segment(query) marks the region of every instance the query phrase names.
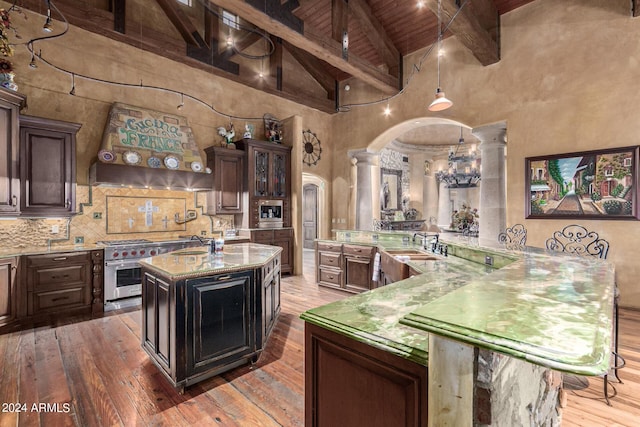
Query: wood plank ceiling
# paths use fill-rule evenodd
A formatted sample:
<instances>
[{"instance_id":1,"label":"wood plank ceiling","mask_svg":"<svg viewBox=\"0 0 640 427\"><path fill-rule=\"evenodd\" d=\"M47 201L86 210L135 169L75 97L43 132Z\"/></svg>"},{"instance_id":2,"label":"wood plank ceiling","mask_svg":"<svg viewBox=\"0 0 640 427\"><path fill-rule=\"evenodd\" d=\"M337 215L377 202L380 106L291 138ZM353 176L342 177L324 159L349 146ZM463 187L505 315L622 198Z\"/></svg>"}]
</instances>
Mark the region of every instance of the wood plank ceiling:
<instances>
[{"instance_id":1,"label":"wood plank ceiling","mask_svg":"<svg viewBox=\"0 0 640 427\"><path fill-rule=\"evenodd\" d=\"M335 113L339 104L337 87L339 82L351 77L359 79L387 95L395 94L402 86L402 57L433 44L437 39L437 0L193 0L191 7L176 0L154 0L175 28L173 32L156 29L152 18L148 22L134 21L129 12L135 7L153 0L51 0L71 24L223 77L326 112ZM445 24L464 6L443 37L455 36L471 51L481 64L488 65L500 60L499 16L535 0L441 0L442 20ZM274 46L267 62L273 78L259 82L242 72L240 57L252 51L252 45L263 42L263 37L269 37ZM319 83L326 96L303 96L284 80L298 77L282 73L283 48ZM222 10L238 16L238 25L250 31L237 31L232 49L225 44L229 28L222 20ZM46 0L21 0L22 7L46 15Z\"/></svg>"}]
</instances>

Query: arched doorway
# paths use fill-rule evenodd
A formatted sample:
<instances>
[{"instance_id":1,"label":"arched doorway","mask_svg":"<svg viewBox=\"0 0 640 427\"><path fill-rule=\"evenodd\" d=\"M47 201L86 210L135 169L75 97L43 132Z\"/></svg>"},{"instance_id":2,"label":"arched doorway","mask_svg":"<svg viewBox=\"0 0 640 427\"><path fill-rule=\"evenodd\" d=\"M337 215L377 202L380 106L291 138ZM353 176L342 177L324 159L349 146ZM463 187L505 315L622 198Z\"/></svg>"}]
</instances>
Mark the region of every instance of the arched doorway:
<instances>
[{"instance_id":1,"label":"arched doorway","mask_svg":"<svg viewBox=\"0 0 640 427\"><path fill-rule=\"evenodd\" d=\"M303 185L303 197L302 218L303 240L303 249L315 249L315 240L318 236L318 185L311 183Z\"/></svg>"}]
</instances>

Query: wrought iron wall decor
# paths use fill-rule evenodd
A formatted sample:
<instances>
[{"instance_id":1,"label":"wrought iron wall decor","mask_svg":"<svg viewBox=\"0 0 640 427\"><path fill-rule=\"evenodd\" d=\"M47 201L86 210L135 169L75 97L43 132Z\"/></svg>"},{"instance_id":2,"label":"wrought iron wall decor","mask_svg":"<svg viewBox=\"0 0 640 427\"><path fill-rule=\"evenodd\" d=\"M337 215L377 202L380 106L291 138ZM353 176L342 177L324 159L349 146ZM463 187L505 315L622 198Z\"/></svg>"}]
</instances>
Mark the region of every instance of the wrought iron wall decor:
<instances>
[{"instance_id":1,"label":"wrought iron wall decor","mask_svg":"<svg viewBox=\"0 0 640 427\"><path fill-rule=\"evenodd\" d=\"M302 142L304 150L303 155L303 163L309 166L316 165L321 157L322 150L320 141L317 137L317 135L310 130L303 130L303 140Z\"/></svg>"},{"instance_id":2,"label":"wrought iron wall decor","mask_svg":"<svg viewBox=\"0 0 640 427\"><path fill-rule=\"evenodd\" d=\"M640 146L618 148L533 157L525 158L526 206L526 218L627 219L640 219L637 203L638 183L638 159Z\"/></svg>"}]
</instances>

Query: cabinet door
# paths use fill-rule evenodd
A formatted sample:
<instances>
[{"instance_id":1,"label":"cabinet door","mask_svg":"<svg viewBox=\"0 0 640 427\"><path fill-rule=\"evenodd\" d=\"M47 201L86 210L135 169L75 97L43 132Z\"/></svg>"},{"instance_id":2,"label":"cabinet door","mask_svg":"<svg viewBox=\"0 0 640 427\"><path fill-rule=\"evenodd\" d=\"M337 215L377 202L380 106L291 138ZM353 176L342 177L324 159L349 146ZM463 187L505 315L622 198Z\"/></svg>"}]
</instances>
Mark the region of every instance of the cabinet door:
<instances>
[{"instance_id":1,"label":"cabinet door","mask_svg":"<svg viewBox=\"0 0 640 427\"><path fill-rule=\"evenodd\" d=\"M272 155L272 160L271 195L274 197L283 198L287 196L288 174L288 155L284 153L274 152Z\"/></svg>"},{"instance_id":2,"label":"cabinet door","mask_svg":"<svg viewBox=\"0 0 640 427\"><path fill-rule=\"evenodd\" d=\"M15 280L17 267L17 262L16 258L6 258L4 259L0 259L0 326L3 326L11 322L16 319L17 300Z\"/></svg>"},{"instance_id":3,"label":"cabinet door","mask_svg":"<svg viewBox=\"0 0 640 427\"><path fill-rule=\"evenodd\" d=\"M348 290L354 292L362 292L371 289L372 269L371 258L357 257L345 255L344 258L344 265L345 287Z\"/></svg>"},{"instance_id":4,"label":"cabinet door","mask_svg":"<svg viewBox=\"0 0 640 427\"><path fill-rule=\"evenodd\" d=\"M207 200L207 214L228 214L243 213L242 198L244 186L244 152L239 150L233 150L221 147L212 147L205 150L207 157L207 163L213 171L214 185L214 189L209 194Z\"/></svg>"},{"instance_id":5,"label":"cabinet door","mask_svg":"<svg viewBox=\"0 0 640 427\"><path fill-rule=\"evenodd\" d=\"M252 146L253 157L254 161L253 166L253 173L252 175L250 169L250 176L253 175L254 194L253 195L257 197L268 196L270 195L270 178L271 174L270 167L270 151L264 150Z\"/></svg>"},{"instance_id":6,"label":"cabinet door","mask_svg":"<svg viewBox=\"0 0 640 427\"><path fill-rule=\"evenodd\" d=\"M16 214L19 210L19 169L18 165L19 159L19 142L18 119L19 107L25 98L10 91L0 87L0 214Z\"/></svg>"},{"instance_id":7,"label":"cabinet door","mask_svg":"<svg viewBox=\"0 0 640 427\"><path fill-rule=\"evenodd\" d=\"M274 240L273 245L278 246L282 248L281 257L281 271L284 273L289 273L289 274L293 272L293 237L288 237L290 238Z\"/></svg>"},{"instance_id":8,"label":"cabinet door","mask_svg":"<svg viewBox=\"0 0 640 427\"><path fill-rule=\"evenodd\" d=\"M253 271L225 275L221 275L199 279L187 280L185 286L187 290L187 319L192 319L187 325L187 376L211 370L213 368L237 361L241 356L251 354L255 349L255 332L252 325L255 324L255 309L251 309L254 295Z\"/></svg>"},{"instance_id":9,"label":"cabinet door","mask_svg":"<svg viewBox=\"0 0 640 427\"><path fill-rule=\"evenodd\" d=\"M22 214L39 216L60 215L68 215L75 212L75 192L76 180L75 157L75 135L80 125L21 115L20 124L21 208Z\"/></svg>"}]
</instances>

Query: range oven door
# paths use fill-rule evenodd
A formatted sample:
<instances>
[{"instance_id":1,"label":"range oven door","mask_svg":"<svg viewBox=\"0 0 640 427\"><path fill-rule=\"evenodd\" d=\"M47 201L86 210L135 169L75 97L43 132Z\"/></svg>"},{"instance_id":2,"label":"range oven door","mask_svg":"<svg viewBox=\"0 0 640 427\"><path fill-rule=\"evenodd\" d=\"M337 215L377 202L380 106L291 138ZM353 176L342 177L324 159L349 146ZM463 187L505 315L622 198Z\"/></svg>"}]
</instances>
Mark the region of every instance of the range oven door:
<instances>
[{"instance_id":1,"label":"range oven door","mask_svg":"<svg viewBox=\"0 0 640 427\"><path fill-rule=\"evenodd\" d=\"M107 302L137 296L141 296L141 288L142 278L141 269L137 261L133 260L125 261L106 261L104 271L104 282L105 302Z\"/></svg>"}]
</instances>

